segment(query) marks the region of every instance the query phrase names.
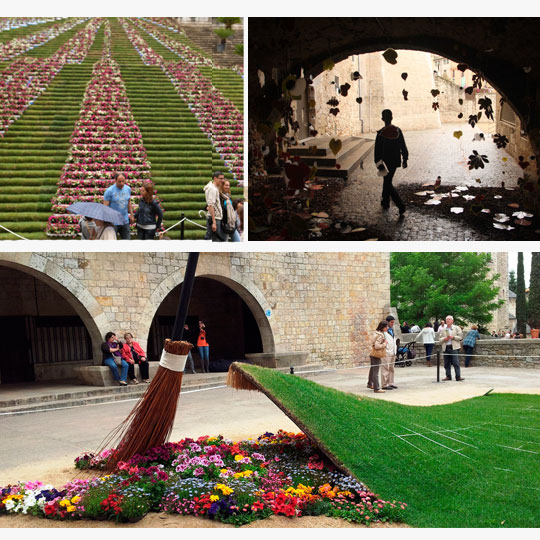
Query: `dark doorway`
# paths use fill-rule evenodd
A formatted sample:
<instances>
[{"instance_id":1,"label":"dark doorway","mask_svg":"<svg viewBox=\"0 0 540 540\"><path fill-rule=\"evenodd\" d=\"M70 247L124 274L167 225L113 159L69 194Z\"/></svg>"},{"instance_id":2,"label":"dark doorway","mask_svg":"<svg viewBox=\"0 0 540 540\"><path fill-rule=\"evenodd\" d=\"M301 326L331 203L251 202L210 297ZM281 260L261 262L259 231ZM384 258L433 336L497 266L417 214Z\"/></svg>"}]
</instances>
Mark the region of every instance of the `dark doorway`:
<instances>
[{"instance_id":1,"label":"dark doorway","mask_svg":"<svg viewBox=\"0 0 540 540\"><path fill-rule=\"evenodd\" d=\"M0 383L15 383L30 382L40 378L40 373L47 373L49 379L54 378L56 371L53 366L62 363L93 359L92 346L90 335L84 323L75 310L60 294L49 285L26 273L12 268L0 267L0 279L5 293L0 300L0 337L4 349L0 357ZM38 364L40 369L35 369Z\"/></svg>"},{"instance_id":2,"label":"dark doorway","mask_svg":"<svg viewBox=\"0 0 540 540\"><path fill-rule=\"evenodd\" d=\"M210 278L197 277L194 284L187 322L190 331L183 338L194 344L193 355L196 370L200 371L199 355L197 347L198 321L203 320L206 326L208 342L210 346L210 371L226 371L232 361L245 359L245 353L255 353L263 351L262 341L258 325L251 310L238 294L229 287L218 281ZM165 338L170 338L181 291L181 285L171 291L156 312L151 326L148 343L148 357L150 361L159 361Z\"/></svg>"}]
</instances>

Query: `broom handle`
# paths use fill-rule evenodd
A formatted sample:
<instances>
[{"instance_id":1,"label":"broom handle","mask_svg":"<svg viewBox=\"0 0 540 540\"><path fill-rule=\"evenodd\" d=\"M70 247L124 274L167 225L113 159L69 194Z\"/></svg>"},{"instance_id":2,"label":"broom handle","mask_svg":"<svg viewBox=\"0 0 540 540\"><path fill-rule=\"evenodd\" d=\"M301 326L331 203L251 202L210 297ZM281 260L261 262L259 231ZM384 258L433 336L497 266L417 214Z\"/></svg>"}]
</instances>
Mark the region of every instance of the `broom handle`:
<instances>
[{"instance_id":1,"label":"broom handle","mask_svg":"<svg viewBox=\"0 0 540 540\"><path fill-rule=\"evenodd\" d=\"M188 258L179 305L172 334L172 341L181 341L183 336L184 328L186 319L195 276L199 254L199 253L190 252Z\"/></svg>"}]
</instances>

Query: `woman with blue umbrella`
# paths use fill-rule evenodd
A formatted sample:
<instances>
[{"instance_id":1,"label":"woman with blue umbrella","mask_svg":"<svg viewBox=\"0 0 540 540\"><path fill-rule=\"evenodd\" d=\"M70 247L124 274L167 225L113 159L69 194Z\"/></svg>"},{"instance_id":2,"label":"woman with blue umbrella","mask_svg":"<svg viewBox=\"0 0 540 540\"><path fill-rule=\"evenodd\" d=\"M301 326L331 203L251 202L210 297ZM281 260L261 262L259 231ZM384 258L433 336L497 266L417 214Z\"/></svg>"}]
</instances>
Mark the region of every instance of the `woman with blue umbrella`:
<instances>
[{"instance_id":1,"label":"woman with blue umbrella","mask_svg":"<svg viewBox=\"0 0 540 540\"><path fill-rule=\"evenodd\" d=\"M117 240L116 233L114 226L123 224L124 219L121 213L103 204L92 202L77 202L67 207L68 212L86 217L84 227L90 231L94 230L95 234L89 233L88 239L109 240ZM82 224L80 225L83 232L83 238L86 238Z\"/></svg>"}]
</instances>

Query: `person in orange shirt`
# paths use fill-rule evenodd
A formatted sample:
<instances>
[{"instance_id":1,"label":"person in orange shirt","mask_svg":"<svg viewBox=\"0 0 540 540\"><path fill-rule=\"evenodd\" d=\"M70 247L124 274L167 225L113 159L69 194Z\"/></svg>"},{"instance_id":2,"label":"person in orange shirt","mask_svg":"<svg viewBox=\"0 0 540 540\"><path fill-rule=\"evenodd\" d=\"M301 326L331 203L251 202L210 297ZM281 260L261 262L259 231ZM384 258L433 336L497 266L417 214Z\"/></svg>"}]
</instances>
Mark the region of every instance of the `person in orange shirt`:
<instances>
[{"instance_id":1,"label":"person in orange shirt","mask_svg":"<svg viewBox=\"0 0 540 540\"><path fill-rule=\"evenodd\" d=\"M198 348L201 359L201 363L203 372L209 373L209 345L207 341L205 325L202 321L199 321L199 333L197 343Z\"/></svg>"}]
</instances>

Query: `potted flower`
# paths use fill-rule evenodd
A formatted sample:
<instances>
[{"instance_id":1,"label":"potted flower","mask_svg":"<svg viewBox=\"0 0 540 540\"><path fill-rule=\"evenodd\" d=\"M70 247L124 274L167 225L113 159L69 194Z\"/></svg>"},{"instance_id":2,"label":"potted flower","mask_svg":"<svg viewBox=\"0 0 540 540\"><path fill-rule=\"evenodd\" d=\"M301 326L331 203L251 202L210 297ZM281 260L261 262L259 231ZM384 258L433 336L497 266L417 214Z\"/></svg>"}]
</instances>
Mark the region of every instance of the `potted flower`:
<instances>
[{"instance_id":1,"label":"potted flower","mask_svg":"<svg viewBox=\"0 0 540 540\"><path fill-rule=\"evenodd\" d=\"M150 504L147 496L141 493L133 494L130 493L129 496L124 496L121 507L121 520L133 523L137 522L143 518L147 514L150 509Z\"/></svg>"},{"instance_id":2,"label":"potted flower","mask_svg":"<svg viewBox=\"0 0 540 540\"><path fill-rule=\"evenodd\" d=\"M220 38L221 38L220 42L217 46L217 52L222 52L225 50L226 40L234 34L234 30L232 28L233 25L241 22L241 18L237 17L218 17L218 22L224 24L226 28L219 28L214 30L214 33Z\"/></svg>"}]
</instances>

